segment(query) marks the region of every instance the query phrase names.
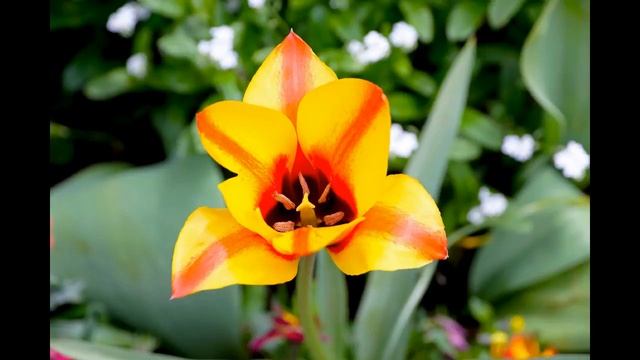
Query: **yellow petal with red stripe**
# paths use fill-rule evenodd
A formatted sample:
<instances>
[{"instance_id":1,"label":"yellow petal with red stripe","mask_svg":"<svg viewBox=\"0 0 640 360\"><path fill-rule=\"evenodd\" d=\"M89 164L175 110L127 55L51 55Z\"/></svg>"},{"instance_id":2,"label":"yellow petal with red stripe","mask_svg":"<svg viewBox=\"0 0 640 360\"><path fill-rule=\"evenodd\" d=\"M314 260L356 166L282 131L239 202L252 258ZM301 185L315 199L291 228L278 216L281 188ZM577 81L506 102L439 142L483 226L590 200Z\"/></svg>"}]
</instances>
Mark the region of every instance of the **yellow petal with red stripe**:
<instances>
[{"instance_id":1,"label":"yellow petal with red stripe","mask_svg":"<svg viewBox=\"0 0 640 360\"><path fill-rule=\"evenodd\" d=\"M359 216L365 213L379 197L382 183L386 175L389 149L390 125L389 105L386 97L381 89L373 83L359 79L341 79L320 87L308 93L300 103L298 113L297 134L302 150L312 164L328 178L331 184L331 190L350 204Z\"/></svg>"},{"instance_id":2,"label":"yellow petal with red stripe","mask_svg":"<svg viewBox=\"0 0 640 360\"><path fill-rule=\"evenodd\" d=\"M350 233L358 223L364 220L364 218L358 218L348 223L334 226L324 227L304 227L298 228L293 231L282 233L272 239L273 246L279 253L299 256L305 256L316 252L331 244L337 243Z\"/></svg>"},{"instance_id":3,"label":"yellow petal with red stripe","mask_svg":"<svg viewBox=\"0 0 640 360\"><path fill-rule=\"evenodd\" d=\"M270 53L252 78L245 92L243 102L264 106L280 111L287 115L295 124L298 104L304 95L309 91L319 86L337 79L335 73L318 58L310 47L297 35L293 31Z\"/></svg>"},{"instance_id":4,"label":"yellow petal with red stripe","mask_svg":"<svg viewBox=\"0 0 640 360\"><path fill-rule=\"evenodd\" d=\"M339 268L346 274L357 275L376 270L391 271L421 267L435 260L446 259L448 255L446 234L439 210L433 199L418 181L408 175L390 175L385 178L383 196L364 216L365 220L358 225L349 236L342 241L328 248L330 256Z\"/></svg>"},{"instance_id":5,"label":"yellow petal with red stripe","mask_svg":"<svg viewBox=\"0 0 640 360\"><path fill-rule=\"evenodd\" d=\"M279 112L259 106L247 104L237 101L221 101L207 107L196 115L197 125L203 145L209 154L221 165L233 172L242 175L249 175L265 183L272 182L274 169L283 162L290 169L295 157L297 146L297 141L295 129L285 116Z\"/></svg>"},{"instance_id":6,"label":"yellow petal with red stripe","mask_svg":"<svg viewBox=\"0 0 640 360\"><path fill-rule=\"evenodd\" d=\"M174 249L172 269L172 298L179 298L199 291L216 289L236 284L257 285L267 285L287 282L296 276L298 262L296 258L279 254L261 237L238 224L226 209L216 209L200 207L189 216L180 233Z\"/></svg>"}]
</instances>

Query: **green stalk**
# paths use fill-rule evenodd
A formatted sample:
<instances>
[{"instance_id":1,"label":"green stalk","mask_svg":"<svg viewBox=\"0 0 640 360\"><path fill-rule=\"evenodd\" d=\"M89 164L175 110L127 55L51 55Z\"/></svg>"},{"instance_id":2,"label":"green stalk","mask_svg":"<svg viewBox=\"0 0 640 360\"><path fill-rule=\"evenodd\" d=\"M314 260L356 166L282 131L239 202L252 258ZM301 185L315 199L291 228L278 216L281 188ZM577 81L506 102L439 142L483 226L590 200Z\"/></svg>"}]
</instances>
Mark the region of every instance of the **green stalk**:
<instances>
[{"instance_id":1,"label":"green stalk","mask_svg":"<svg viewBox=\"0 0 640 360\"><path fill-rule=\"evenodd\" d=\"M313 273L315 260L315 255L312 255L301 258L299 265L299 270L296 281L297 303L299 314L304 336L304 344L309 351L310 357L315 360L329 360L330 358L321 340L313 317L312 294Z\"/></svg>"}]
</instances>

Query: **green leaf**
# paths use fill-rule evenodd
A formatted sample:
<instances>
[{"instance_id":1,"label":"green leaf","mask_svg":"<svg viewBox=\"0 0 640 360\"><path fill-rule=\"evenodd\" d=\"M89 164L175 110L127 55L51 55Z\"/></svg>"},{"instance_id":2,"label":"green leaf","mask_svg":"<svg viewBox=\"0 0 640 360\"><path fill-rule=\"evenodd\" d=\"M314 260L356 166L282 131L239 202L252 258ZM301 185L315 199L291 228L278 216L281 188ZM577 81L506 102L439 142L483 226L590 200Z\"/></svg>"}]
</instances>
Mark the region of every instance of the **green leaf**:
<instances>
[{"instance_id":1,"label":"green leaf","mask_svg":"<svg viewBox=\"0 0 640 360\"><path fill-rule=\"evenodd\" d=\"M174 92L180 94L192 94L207 87L207 79L196 69L189 63L184 61L176 64L167 64L156 67L152 73L146 79L149 85L159 90Z\"/></svg>"},{"instance_id":2,"label":"green leaf","mask_svg":"<svg viewBox=\"0 0 640 360\"><path fill-rule=\"evenodd\" d=\"M410 161L406 169L407 173L419 179L435 199L437 199L446 169L448 155L456 135L465 105L474 61L476 44L475 39L470 39L457 57L449 71L438 94L429 118L421 135L419 148ZM360 305L355 319L354 330L355 358L364 360L378 359L386 347L399 315L411 293L420 271L432 272L436 269L434 263L421 270L413 270L390 272L376 272L369 275ZM407 349L408 332L406 324L398 324L400 328L405 330L397 341L397 347L392 345L391 352L403 359ZM412 311L417 304L412 303Z\"/></svg>"},{"instance_id":3,"label":"green leaf","mask_svg":"<svg viewBox=\"0 0 640 360\"><path fill-rule=\"evenodd\" d=\"M496 151L500 150L503 138L504 138L504 132L498 123L488 116L472 108L467 108L463 115L460 131L463 136L474 141L480 145L490 150Z\"/></svg>"},{"instance_id":4,"label":"green leaf","mask_svg":"<svg viewBox=\"0 0 640 360\"><path fill-rule=\"evenodd\" d=\"M402 85L406 86L409 88L426 97L432 96L436 91L437 85L434 79L427 73L418 70L414 70L408 75L401 80L403 80Z\"/></svg>"},{"instance_id":5,"label":"green leaf","mask_svg":"<svg viewBox=\"0 0 640 360\"><path fill-rule=\"evenodd\" d=\"M96 100L106 100L130 91L134 86L136 82L127 72L123 66L112 70L87 82L84 88L84 93L89 99Z\"/></svg>"},{"instance_id":6,"label":"green leaf","mask_svg":"<svg viewBox=\"0 0 640 360\"><path fill-rule=\"evenodd\" d=\"M393 92L388 96L392 118L396 121L416 120L424 117L426 109L420 105L419 101L415 97L408 93L398 92Z\"/></svg>"},{"instance_id":7,"label":"green leaf","mask_svg":"<svg viewBox=\"0 0 640 360\"><path fill-rule=\"evenodd\" d=\"M491 27L495 29L499 29L508 23L511 18L515 15L524 3L525 0L491 0L488 7L488 21Z\"/></svg>"},{"instance_id":8,"label":"green leaf","mask_svg":"<svg viewBox=\"0 0 640 360\"><path fill-rule=\"evenodd\" d=\"M197 58L198 54L197 44L195 40L185 33L182 29L179 28L163 36L158 41L158 47L163 55L188 60L193 60Z\"/></svg>"},{"instance_id":9,"label":"green leaf","mask_svg":"<svg viewBox=\"0 0 640 360\"><path fill-rule=\"evenodd\" d=\"M476 0L465 0L456 4L449 15L446 24L446 32L447 38L451 41L461 41L467 39L470 35L474 33L481 24L483 20L486 5L484 2Z\"/></svg>"},{"instance_id":10,"label":"green leaf","mask_svg":"<svg viewBox=\"0 0 640 360\"><path fill-rule=\"evenodd\" d=\"M517 216L512 218L506 217L493 229L491 242L478 251L471 267L470 282L471 292L487 300L495 300L510 293L538 283L589 259L589 249L590 237L589 222L590 208L588 203L571 202L566 204L558 203L544 207L523 219ZM548 199L570 198L579 199L582 194L574 185L564 178L554 169L547 168L542 170L529 181L511 203L509 211L517 213L516 209ZM520 224L524 221L532 223L533 228L529 231L516 231L509 223Z\"/></svg>"},{"instance_id":11,"label":"green leaf","mask_svg":"<svg viewBox=\"0 0 640 360\"><path fill-rule=\"evenodd\" d=\"M555 347L560 351L582 352L590 350L590 262L587 261L544 282L516 293L496 305L497 315L504 317L519 314L525 318L527 331L536 332L540 341Z\"/></svg>"},{"instance_id":12,"label":"green leaf","mask_svg":"<svg viewBox=\"0 0 640 360\"><path fill-rule=\"evenodd\" d=\"M590 120L590 44L590 17L588 0L549 0L523 46L520 65L526 87L539 104L563 125L564 141L571 139L581 142L589 152Z\"/></svg>"},{"instance_id":13,"label":"green leaf","mask_svg":"<svg viewBox=\"0 0 640 360\"><path fill-rule=\"evenodd\" d=\"M463 138L459 137L454 140L451 151L449 155L449 160L460 161L471 161L477 159L480 155L482 151L480 147L473 142Z\"/></svg>"},{"instance_id":14,"label":"green leaf","mask_svg":"<svg viewBox=\"0 0 640 360\"><path fill-rule=\"evenodd\" d=\"M325 250L317 254L316 301L320 323L321 333L327 336L327 346L330 350L333 359L344 359L345 357L348 324L348 301L347 286L345 276L335 265Z\"/></svg>"},{"instance_id":15,"label":"green leaf","mask_svg":"<svg viewBox=\"0 0 640 360\"><path fill-rule=\"evenodd\" d=\"M153 124L160 135L165 149L165 154L174 154L177 145L183 129L185 129L189 117L188 110L189 108L176 101L169 101L167 104L154 110L151 115Z\"/></svg>"},{"instance_id":16,"label":"green leaf","mask_svg":"<svg viewBox=\"0 0 640 360\"><path fill-rule=\"evenodd\" d=\"M94 78L108 70L111 67L109 63L103 60L100 55L99 48L94 45L89 45L78 53L68 64L64 69L62 76L63 76L63 87L65 91L74 92L79 90L92 78Z\"/></svg>"},{"instance_id":17,"label":"green leaf","mask_svg":"<svg viewBox=\"0 0 640 360\"><path fill-rule=\"evenodd\" d=\"M186 360L188 359L172 356L125 349L112 346L102 345L84 341L67 339L50 339L50 347L61 353L74 359L83 360Z\"/></svg>"},{"instance_id":18,"label":"green leaf","mask_svg":"<svg viewBox=\"0 0 640 360\"><path fill-rule=\"evenodd\" d=\"M476 44L475 39L470 39L455 60L445 78L433 105L431 112L419 139L420 145L407 165L406 173L419 179L431 194L437 199L446 170L448 156L453 142L456 137L465 106L474 61Z\"/></svg>"},{"instance_id":19,"label":"green leaf","mask_svg":"<svg viewBox=\"0 0 640 360\"><path fill-rule=\"evenodd\" d=\"M184 0L138 0L141 4L147 7L154 13L170 18L178 18L184 16L187 10L187 2Z\"/></svg>"},{"instance_id":20,"label":"green leaf","mask_svg":"<svg viewBox=\"0 0 640 360\"><path fill-rule=\"evenodd\" d=\"M85 170L53 188L50 199L56 241L56 245L51 252L51 273L58 277L84 281L86 298L105 304L110 315L128 325L157 336L167 346L182 354L199 357L210 356L237 357L240 347L240 290L236 287L201 293L178 300L169 300L171 292L171 266L173 247L180 229L188 215L199 206L223 207L223 201L215 185L223 179L207 155L172 160L148 167L122 170L122 165L98 165Z\"/></svg>"},{"instance_id":21,"label":"green leaf","mask_svg":"<svg viewBox=\"0 0 640 360\"><path fill-rule=\"evenodd\" d=\"M414 1L406 0L402 0L399 4L400 9L404 17L408 23L415 27L420 39L423 43L430 43L434 37L434 24L433 15L429 6L425 4Z\"/></svg>"}]
</instances>

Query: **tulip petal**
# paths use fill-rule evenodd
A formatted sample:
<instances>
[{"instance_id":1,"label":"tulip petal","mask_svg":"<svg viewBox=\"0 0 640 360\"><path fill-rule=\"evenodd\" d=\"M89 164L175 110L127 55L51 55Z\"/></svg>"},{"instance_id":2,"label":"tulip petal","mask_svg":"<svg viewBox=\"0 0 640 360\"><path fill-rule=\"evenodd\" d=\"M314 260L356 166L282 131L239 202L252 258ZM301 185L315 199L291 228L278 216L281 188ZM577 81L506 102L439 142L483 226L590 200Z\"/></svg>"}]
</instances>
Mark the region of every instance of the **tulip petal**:
<instances>
[{"instance_id":1,"label":"tulip petal","mask_svg":"<svg viewBox=\"0 0 640 360\"><path fill-rule=\"evenodd\" d=\"M293 31L268 55L250 82L245 92L243 102L259 105L281 111L291 119L295 125L298 103L307 92L319 86L337 79L335 73L318 58L307 44L297 35Z\"/></svg>"},{"instance_id":2,"label":"tulip petal","mask_svg":"<svg viewBox=\"0 0 640 360\"><path fill-rule=\"evenodd\" d=\"M180 233L174 249L172 271L172 298L179 298L199 291L216 289L236 284L259 285L277 284L289 281L296 276L298 259L280 254L271 247L265 239L239 225L226 209L216 209L201 207L194 211L187 220Z\"/></svg>"},{"instance_id":3,"label":"tulip petal","mask_svg":"<svg viewBox=\"0 0 640 360\"><path fill-rule=\"evenodd\" d=\"M386 175L388 159L390 132L390 117L388 101L382 90L373 83L359 79L341 79L322 86L308 93L300 103L298 113L297 134L302 150L311 163L325 175L331 183L331 189L344 200L351 204L358 217L364 214L379 197L382 184Z\"/></svg>"},{"instance_id":4,"label":"tulip petal","mask_svg":"<svg viewBox=\"0 0 640 360\"><path fill-rule=\"evenodd\" d=\"M358 218L348 223L335 226L323 227L302 227L286 233L279 233L279 236L272 238L273 247L280 253L285 254L299 256L305 256L314 253L331 244L337 243L350 233L358 223L364 220L364 218Z\"/></svg>"},{"instance_id":5,"label":"tulip petal","mask_svg":"<svg viewBox=\"0 0 640 360\"><path fill-rule=\"evenodd\" d=\"M284 162L287 168L291 168L296 154L297 144L295 129L285 116L279 112L262 107L243 103L238 101L221 101L207 107L196 115L197 125L203 145L209 154L220 164L234 173L251 176L260 181L267 183L274 181L273 171Z\"/></svg>"},{"instance_id":6,"label":"tulip petal","mask_svg":"<svg viewBox=\"0 0 640 360\"><path fill-rule=\"evenodd\" d=\"M446 234L439 210L433 199L419 182L409 175L387 175L383 188L383 196L364 216L365 220L358 225L349 236L335 245L328 247L329 253L336 265L347 275L357 275L376 270L391 271L421 267L435 260L446 259L448 255Z\"/></svg>"}]
</instances>

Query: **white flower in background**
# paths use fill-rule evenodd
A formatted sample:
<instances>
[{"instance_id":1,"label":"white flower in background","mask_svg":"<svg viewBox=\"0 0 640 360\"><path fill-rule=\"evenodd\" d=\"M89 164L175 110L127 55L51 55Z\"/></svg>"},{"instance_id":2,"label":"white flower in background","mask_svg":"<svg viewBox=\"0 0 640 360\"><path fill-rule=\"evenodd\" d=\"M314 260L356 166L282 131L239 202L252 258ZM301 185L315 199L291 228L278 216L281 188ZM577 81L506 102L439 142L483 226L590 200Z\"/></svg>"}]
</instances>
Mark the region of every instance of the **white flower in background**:
<instances>
[{"instance_id":1,"label":"white flower in background","mask_svg":"<svg viewBox=\"0 0 640 360\"><path fill-rule=\"evenodd\" d=\"M351 41L347 46L347 50L356 61L364 65L377 62L378 61L389 56L391 47L388 40L383 35L376 31L370 31L364 38L362 42L355 40Z\"/></svg>"},{"instance_id":2,"label":"white flower in background","mask_svg":"<svg viewBox=\"0 0 640 360\"><path fill-rule=\"evenodd\" d=\"M472 208L467 215L467 220L471 223L476 225L482 223L486 218L499 216L505 211L508 205L508 200L502 193L492 193L488 188L483 186L480 190L478 197L480 201L479 205Z\"/></svg>"},{"instance_id":3,"label":"white flower in background","mask_svg":"<svg viewBox=\"0 0 640 360\"><path fill-rule=\"evenodd\" d=\"M143 53L136 53L128 58L126 63L126 67L128 74L137 78L142 78L146 76L147 72L147 56Z\"/></svg>"},{"instance_id":4,"label":"white flower in background","mask_svg":"<svg viewBox=\"0 0 640 360\"><path fill-rule=\"evenodd\" d=\"M523 162L531 158L535 149L535 142L532 136L528 134L526 134L521 137L512 134L504 137L501 148L502 153L513 158L518 161Z\"/></svg>"},{"instance_id":5,"label":"white flower in background","mask_svg":"<svg viewBox=\"0 0 640 360\"><path fill-rule=\"evenodd\" d=\"M391 127L390 138L390 154L396 156L400 157L407 158L418 148L418 140L416 134L408 131L403 130L402 126L394 123Z\"/></svg>"},{"instance_id":6,"label":"white flower in background","mask_svg":"<svg viewBox=\"0 0 640 360\"><path fill-rule=\"evenodd\" d=\"M128 2L109 16L106 27L110 32L117 33L124 37L130 37L133 33L138 22L147 19L150 15L150 10L136 2Z\"/></svg>"},{"instance_id":7,"label":"white flower in background","mask_svg":"<svg viewBox=\"0 0 640 360\"><path fill-rule=\"evenodd\" d=\"M590 156L586 152L582 145L572 140L569 142L565 148L555 154L553 158L555 167L562 171L562 172L565 177L577 180L584 178L586 169L590 167Z\"/></svg>"},{"instance_id":8,"label":"white flower in background","mask_svg":"<svg viewBox=\"0 0 640 360\"><path fill-rule=\"evenodd\" d=\"M265 3L265 0L248 0L248 4L250 8L257 9L259 9L263 7Z\"/></svg>"},{"instance_id":9,"label":"white flower in background","mask_svg":"<svg viewBox=\"0 0 640 360\"><path fill-rule=\"evenodd\" d=\"M233 47L234 35L234 31L232 27L226 25L210 28L210 33L212 37L210 40L203 40L198 43L198 52L208 57L220 67L220 68L225 70L235 68L238 64L238 56Z\"/></svg>"},{"instance_id":10,"label":"white flower in background","mask_svg":"<svg viewBox=\"0 0 640 360\"><path fill-rule=\"evenodd\" d=\"M396 47L406 50L412 50L416 47L418 39L418 34L415 28L411 25L403 21L401 21L394 24L391 32L389 36L391 43Z\"/></svg>"}]
</instances>

